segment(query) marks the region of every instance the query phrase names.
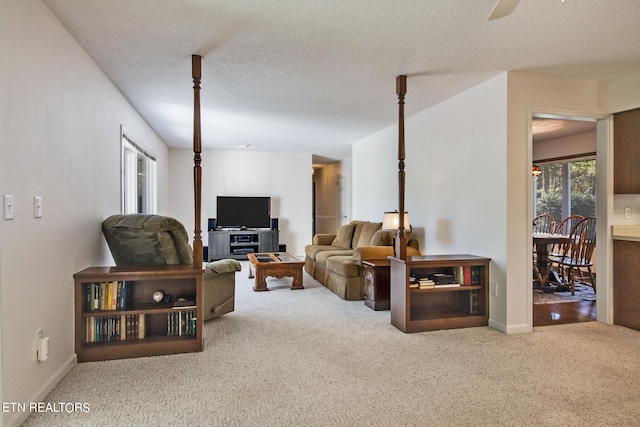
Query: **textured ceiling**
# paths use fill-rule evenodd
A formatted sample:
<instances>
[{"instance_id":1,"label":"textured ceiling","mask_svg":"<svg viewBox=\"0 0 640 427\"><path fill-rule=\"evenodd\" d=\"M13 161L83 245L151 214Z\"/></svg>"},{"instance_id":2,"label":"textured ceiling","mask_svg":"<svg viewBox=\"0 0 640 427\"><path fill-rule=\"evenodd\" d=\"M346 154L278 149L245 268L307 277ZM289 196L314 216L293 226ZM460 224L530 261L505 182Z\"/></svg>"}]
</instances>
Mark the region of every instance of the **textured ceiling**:
<instances>
[{"instance_id":1,"label":"textured ceiling","mask_svg":"<svg viewBox=\"0 0 640 427\"><path fill-rule=\"evenodd\" d=\"M202 141L204 148L233 149L248 145L259 151L306 152L333 159L350 156L350 144L397 122L396 75L408 74L406 114L411 115L507 70L524 70L580 78L611 80L640 71L640 43L636 40L640 14L640 0L522 0L513 13L502 19L487 21L495 0L50 0L43 0L94 60L170 147L191 147L193 96L191 73L191 54L203 55L202 100Z\"/></svg>"}]
</instances>

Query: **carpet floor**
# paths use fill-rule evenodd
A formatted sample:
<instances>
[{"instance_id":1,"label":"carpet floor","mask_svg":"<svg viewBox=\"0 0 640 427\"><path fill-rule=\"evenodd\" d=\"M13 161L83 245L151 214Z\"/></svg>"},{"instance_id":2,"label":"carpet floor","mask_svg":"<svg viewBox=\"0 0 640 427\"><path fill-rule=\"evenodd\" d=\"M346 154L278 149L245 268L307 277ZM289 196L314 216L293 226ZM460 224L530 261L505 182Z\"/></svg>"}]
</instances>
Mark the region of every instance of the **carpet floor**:
<instances>
[{"instance_id":1,"label":"carpet floor","mask_svg":"<svg viewBox=\"0 0 640 427\"><path fill-rule=\"evenodd\" d=\"M251 280L247 279L247 264L243 262L243 271L236 274L236 311L205 324L205 350L188 354L77 364L48 397L47 402L83 402L90 405L90 412L58 413L33 413L23 425L28 426L395 426L637 426L640 419L640 332L595 322L534 328L533 333L508 335L487 327L409 334L402 333L390 324L390 311L372 311L360 301L344 301L305 274L303 290L289 290L289 279L269 281L270 292L253 293Z\"/></svg>"}]
</instances>

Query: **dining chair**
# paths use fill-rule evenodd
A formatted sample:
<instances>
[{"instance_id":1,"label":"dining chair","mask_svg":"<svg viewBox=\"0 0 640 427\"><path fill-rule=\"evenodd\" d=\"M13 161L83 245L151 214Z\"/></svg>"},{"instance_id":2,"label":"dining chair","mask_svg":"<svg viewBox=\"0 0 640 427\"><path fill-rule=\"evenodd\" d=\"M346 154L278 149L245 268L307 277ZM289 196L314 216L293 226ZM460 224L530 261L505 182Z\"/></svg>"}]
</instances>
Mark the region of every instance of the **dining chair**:
<instances>
[{"instance_id":1,"label":"dining chair","mask_svg":"<svg viewBox=\"0 0 640 427\"><path fill-rule=\"evenodd\" d=\"M541 214L535 217L533 221L533 233L554 233L556 228L555 224L555 220L553 216L545 213L546 214Z\"/></svg>"},{"instance_id":2,"label":"dining chair","mask_svg":"<svg viewBox=\"0 0 640 427\"><path fill-rule=\"evenodd\" d=\"M581 215L572 215L563 219L557 226L554 233L559 234L568 235L575 226L576 224L585 219L585 217Z\"/></svg>"},{"instance_id":3,"label":"dining chair","mask_svg":"<svg viewBox=\"0 0 640 427\"><path fill-rule=\"evenodd\" d=\"M581 215L572 215L563 219L557 226L554 232L556 234L569 235L575 226L580 222L586 218ZM556 244L551 248L550 255L553 256L561 256L564 251L564 244Z\"/></svg>"},{"instance_id":4,"label":"dining chair","mask_svg":"<svg viewBox=\"0 0 640 427\"><path fill-rule=\"evenodd\" d=\"M558 255L553 255L549 258L552 264L556 264L562 273L562 280L564 285L569 286L573 295L575 295L575 282L577 278L584 282L586 278L596 292L596 278L592 271L593 264L592 258L596 242L596 218L590 217L583 219L575 225L569 234L569 242L563 246L562 254Z\"/></svg>"}]
</instances>

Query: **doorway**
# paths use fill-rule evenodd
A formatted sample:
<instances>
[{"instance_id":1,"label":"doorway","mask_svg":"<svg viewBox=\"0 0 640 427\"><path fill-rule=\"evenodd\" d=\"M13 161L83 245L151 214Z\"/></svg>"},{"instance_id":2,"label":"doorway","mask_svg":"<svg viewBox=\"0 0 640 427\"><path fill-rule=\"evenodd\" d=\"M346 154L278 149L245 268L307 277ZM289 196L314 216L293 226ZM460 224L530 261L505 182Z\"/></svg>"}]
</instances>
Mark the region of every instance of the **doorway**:
<instances>
[{"instance_id":1,"label":"doorway","mask_svg":"<svg viewBox=\"0 0 640 427\"><path fill-rule=\"evenodd\" d=\"M564 220L571 217L596 217L596 167L597 141L597 119L589 118L534 114L532 120L532 218L545 214L552 217L550 229L544 231L560 234L567 234L571 227L565 224L562 230L557 229ZM547 284L536 281L533 285L533 326L540 326L596 320L596 296L593 286L585 281L577 281L574 295L565 285L567 275L558 264L551 263L552 273ZM549 252L560 251L560 245L549 247ZM535 249L532 253L532 262L537 263ZM595 249L592 263L595 271Z\"/></svg>"}]
</instances>

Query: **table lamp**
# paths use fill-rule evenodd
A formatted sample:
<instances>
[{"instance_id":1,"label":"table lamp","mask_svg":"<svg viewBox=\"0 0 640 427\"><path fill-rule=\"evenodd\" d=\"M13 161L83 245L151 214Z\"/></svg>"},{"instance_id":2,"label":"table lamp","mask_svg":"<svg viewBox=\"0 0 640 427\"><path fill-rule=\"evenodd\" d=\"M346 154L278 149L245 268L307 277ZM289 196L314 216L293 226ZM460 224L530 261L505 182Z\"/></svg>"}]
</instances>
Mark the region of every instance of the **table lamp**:
<instances>
[{"instance_id":1,"label":"table lamp","mask_svg":"<svg viewBox=\"0 0 640 427\"><path fill-rule=\"evenodd\" d=\"M394 231L394 253L397 257L399 252L397 247L399 234L399 220L400 216L397 210L389 212L384 212L382 228L383 231ZM403 221L403 233L410 228L408 213L405 211Z\"/></svg>"}]
</instances>

